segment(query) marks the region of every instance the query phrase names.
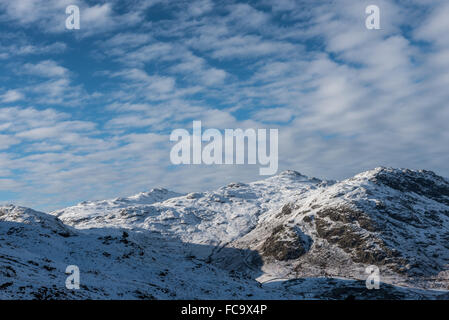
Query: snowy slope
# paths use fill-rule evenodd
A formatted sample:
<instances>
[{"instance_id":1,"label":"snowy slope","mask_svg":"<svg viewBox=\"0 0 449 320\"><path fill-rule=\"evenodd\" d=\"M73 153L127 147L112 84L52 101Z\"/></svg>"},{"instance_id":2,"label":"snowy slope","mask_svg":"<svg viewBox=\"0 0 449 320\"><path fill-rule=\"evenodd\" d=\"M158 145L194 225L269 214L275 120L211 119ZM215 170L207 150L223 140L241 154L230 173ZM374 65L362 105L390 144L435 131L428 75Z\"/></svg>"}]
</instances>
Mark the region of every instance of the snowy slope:
<instances>
[{"instance_id":1,"label":"snowy slope","mask_svg":"<svg viewBox=\"0 0 449 320\"><path fill-rule=\"evenodd\" d=\"M269 298L284 295L276 289L262 289L254 280L230 274L187 254L190 245L152 233L124 232L123 230L102 228L102 237L96 232L84 232L64 226L58 219L53 216L20 207L8 206L0 208L0 299L9 299L144 299L233 298L247 298L253 296ZM81 290L69 290L65 288L66 270L67 265L77 265L81 273Z\"/></svg>"},{"instance_id":2,"label":"snowy slope","mask_svg":"<svg viewBox=\"0 0 449 320\"><path fill-rule=\"evenodd\" d=\"M377 168L340 182L324 181L288 171L267 179L247 184L233 183L214 191L182 195L163 189L156 189L127 198L86 202L48 214L14 206L0 206L0 298L117 298L140 299L239 298L278 299L311 298L339 299L351 296L358 298L434 298L447 296L448 282L449 244L449 182L431 172L381 168ZM364 268L369 265L377 265L381 271L381 290L366 290ZM65 289L65 269L68 265L80 266L82 286L80 290Z\"/></svg>"}]
</instances>

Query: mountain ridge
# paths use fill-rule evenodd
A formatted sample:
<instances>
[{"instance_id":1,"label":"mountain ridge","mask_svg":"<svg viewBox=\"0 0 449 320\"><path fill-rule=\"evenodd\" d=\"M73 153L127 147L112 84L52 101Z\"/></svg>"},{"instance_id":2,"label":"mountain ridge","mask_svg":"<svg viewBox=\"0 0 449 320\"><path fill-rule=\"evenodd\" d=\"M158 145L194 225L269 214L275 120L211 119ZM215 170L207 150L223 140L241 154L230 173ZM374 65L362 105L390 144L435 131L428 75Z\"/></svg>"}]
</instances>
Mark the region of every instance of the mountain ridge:
<instances>
[{"instance_id":1,"label":"mountain ridge","mask_svg":"<svg viewBox=\"0 0 449 320\"><path fill-rule=\"evenodd\" d=\"M308 177L296 171L288 170L267 179L249 183L232 183L213 191L182 194L159 188L129 197L97 201L89 201L47 214L12 205L0 207L0 227L6 236L0 237L0 286L5 286L4 298L17 296L13 289L24 291L19 297L52 298L167 298L184 297L235 298L250 295L257 298L316 298L334 291L339 293L327 298L344 298L345 291L356 293L360 298L399 297L437 298L442 290L448 290L449 262L449 181L430 171L378 167L342 181L327 181ZM64 263L80 265L80 270L88 270L87 290L70 291L62 285ZM378 265L385 290L374 293L364 288L365 268L369 265ZM188 283L195 273L182 272L183 269L204 271L198 284L174 291L162 281L177 286ZM50 281L39 278L34 286L25 281L31 271L39 269L38 274L47 273L59 281L59 287ZM230 283L213 296L214 286L222 282ZM127 283L142 278L156 286ZM179 271L170 277L171 269ZM308 283L300 289L298 283ZM107 271L98 268L107 265ZM14 244L13 237L21 246Z\"/></svg>"}]
</instances>

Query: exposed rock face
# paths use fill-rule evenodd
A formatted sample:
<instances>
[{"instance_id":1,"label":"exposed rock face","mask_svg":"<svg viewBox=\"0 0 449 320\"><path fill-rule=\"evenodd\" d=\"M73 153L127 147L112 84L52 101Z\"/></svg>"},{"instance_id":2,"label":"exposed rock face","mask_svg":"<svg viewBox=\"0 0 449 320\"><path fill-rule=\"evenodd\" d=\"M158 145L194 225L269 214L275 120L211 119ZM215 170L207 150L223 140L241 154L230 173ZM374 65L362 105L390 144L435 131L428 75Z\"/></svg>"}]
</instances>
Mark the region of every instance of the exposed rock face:
<instances>
[{"instance_id":1,"label":"exposed rock face","mask_svg":"<svg viewBox=\"0 0 449 320\"><path fill-rule=\"evenodd\" d=\"M282 225L274 228L272 233L265 241L262 246L261 250L263 254L263 257L274 258L275 260L282 261L297 259L307 251L310 245L310 240L306 239L306 236L302 234L300 230L296 230L293 228L289 228Z\"/></svg>"},{"instance_id":2,"label":"exposed rock face","mask_svg":"<svg viewBox=\"0 0 449 320\"><path fill-rule=\"evenodd\" d=\"M447 298L448 293L430 289L449 289L449 181L431 172L384 168L376 168L340 182L326 181L307 177L295 171L287 171L268 179L247 184L233 183L214 191L182 195L163 189L156 189L131 197L100 201L90 201L49 214L10 205L0 208L0 298L96 298L141 299L244 298L249 296L264 299L322 298L329 299L362 298ZM82 288L78 291L65 289L65 267L72 264L79 265L82 275ZM365 268L371 264L379 267L383 289L369 292L363 283L366 278Z\"/></svg>"},{"instance_id":3,"label":"exposed rock face","mask_svg":"<svg viewBox=\"0 0 449 320\"><path fill-rule=\"evenodd\" d=\"M396 259L399 254L396 250L392 250L388 248L382 238L377 236L376 231L380 231L376 223L366 213L348 206L340 206L336 207L328 207L317 212L316 223L316 227L317 235L332 244L335 244L350 255L353 261L366 264L385 265L389 263L402 262Z\"/></svg>"},{"instance_id":4,"label":"exposed rock face","mask_svg":"<svg viewBox=\"0 0 449 320\"><path fill-rule=\"evenodd\" d=\"M371 180L380 185L384 185L402 192L415 193L442 203L449 205L449 182L445 179L436 175L434 172L425 170L414 171L408 169L400 170L389 168L381 168L372 178Z\"/></svg>"}]
</instances>

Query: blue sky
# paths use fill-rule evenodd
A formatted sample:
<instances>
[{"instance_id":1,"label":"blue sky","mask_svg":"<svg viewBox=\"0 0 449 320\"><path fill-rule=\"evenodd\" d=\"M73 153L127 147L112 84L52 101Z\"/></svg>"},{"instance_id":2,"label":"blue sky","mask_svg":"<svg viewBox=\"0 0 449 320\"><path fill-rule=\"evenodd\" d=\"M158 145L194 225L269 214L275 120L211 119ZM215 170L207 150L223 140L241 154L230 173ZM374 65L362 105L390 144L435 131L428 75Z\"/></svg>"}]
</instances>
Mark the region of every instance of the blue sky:
<instances>
[{"instance_id":1,"label":"blue sky","mask_svg":"<svg viewBox=\"0 0 449 320\"><path fill-rule=\"evenodd\" d=\"M449 86L449 3L445 1L360 1L356 0L322 1L267 0L243 2L198 0L188 1L161 1L1 0L0 9L0 201L50 210L70 205L83 200L125 196L159 186L182 192L206 190L234 181L249 181L259 179L259 166L173 166L170 162L170 131L179 128L191 128L192 120L201 120L205 128L279 128L279 170L294 169L311 176L341 179L381 165L433 170L444 176L449 176L448 154ZM365 26L365 7L372 4L380 8L380 30L368 30ZM80 7L81 30L67 30L65 7L73 4Z\"/></svg>"}]
</instances>

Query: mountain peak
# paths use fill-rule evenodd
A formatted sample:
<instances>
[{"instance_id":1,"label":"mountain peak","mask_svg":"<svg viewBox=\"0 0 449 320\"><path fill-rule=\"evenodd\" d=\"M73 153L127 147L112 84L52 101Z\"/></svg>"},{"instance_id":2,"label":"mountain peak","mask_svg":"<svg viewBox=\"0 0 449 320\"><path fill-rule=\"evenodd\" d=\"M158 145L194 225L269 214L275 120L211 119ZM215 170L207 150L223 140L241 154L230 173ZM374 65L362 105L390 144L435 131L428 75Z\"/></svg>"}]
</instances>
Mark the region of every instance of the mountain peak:
<instances>
[{"instance_id":1,"label":"mountain peak","mask_svg":"<svg viewBox=\"0 0 449 320\"><path fill-rule=\"evenodd\" d=\"M280 172L280 173L269 178L267 178L267 180L274 179L284 179L299 180L303 181L320 182L321 180L316 178L307 176L297 171L293 170L287 170Z\"/></svg>"},{"instance_id":2,"label":"mountain peak","mask_svg":"<svg viewBox=\"0 0 449 320\"><path fill-rule=\"evenodd\" d=\"M125 198L118 198L123 201L143 202L150 204L150 203L162 201L166 200L170 198L181 196L182 194L171 191L164 188L154 188L147 192L141 192L135 195Z\"/></svg>"},{"instance_id":3,"label":"mountain peak","mask_svg":"<svg viewBox=\"0 0 449 320\"><path fill-rule=\"evenodd\" d=\"M410 178L411 177L418 177L418 176L429 179L445 180L445 178L438 176L435 172L428 170L421 169L417 170L410 169L406 168L396 168L390 167L380 166L373 169L365 171L354 176L357 177L373 177L386 176Z\"/></svg>"},{"instance_id":4,"label":"mountain peak","mask_svg":"<svg viewBox=\"0 0 449 320\"><path fill-rule=\"evenodd\" d=\"M399 169L387 167L379 167L372 170L364 172L355 176L353 179L366 179L378 185L382 185L401 192L411 192L434 200L442 203L449 204L449 182L447 179L436 174L433 171L423 170Z\"/></svg>"},{"instance_id":5,"label":"mountain peak","mask_svg":"<svg viewBox=\"0 0 449 320\"><path fill-rule=\"evenodd\" d=\"M284 170L286 171L282 171L279 175L284 175L299 176L306 176L304 175L303 175L299 172L295 170Z\"/></svg>"},{"instance_id":6,"label":"mountain peak","mask_svg":"<svg viewBox=\"0 0 449 320\"><path fill-rule=\"evenodd\" d=\"M33 223L41 220L41 218L46 214L25 207L17 206L13 204L8 204L6 205L0 206L0 220L7 221L21 222L28 223Z\"/></svg>"},{"instance_id":7,"label":"mountain peak","mask_svg":"<svg viewBox=\"0 0 449 320\"><path fill-rule=\"evenodd\" d=\"M29 227L35 227L42 228L42 230L46 230L59 235L68 236L73 234L68 227L63 224L57 217L41 212L28 208L14 205L10 204L11 205L0 206L0 221L10 223L13 230L19 230L15 226L18 224L23 224Z\"/></svg>"}]
</instances>

